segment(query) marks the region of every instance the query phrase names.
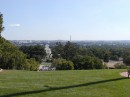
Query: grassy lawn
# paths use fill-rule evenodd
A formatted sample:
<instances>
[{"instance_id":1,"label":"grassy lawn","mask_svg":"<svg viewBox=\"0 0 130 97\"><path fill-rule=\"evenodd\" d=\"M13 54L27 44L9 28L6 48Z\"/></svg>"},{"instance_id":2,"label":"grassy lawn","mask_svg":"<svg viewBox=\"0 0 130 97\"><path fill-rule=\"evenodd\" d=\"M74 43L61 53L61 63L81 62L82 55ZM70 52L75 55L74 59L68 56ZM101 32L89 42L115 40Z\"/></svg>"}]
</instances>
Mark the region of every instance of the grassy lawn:
<instances>
[{"instance_id":1,"label":"grassy lawn","mask_svg":"<svg viewBox=\"0 0 130 97\"><path fill-rule=\"evenodd\" d=\"M0 97L130 97L130 78L125 78L120 76L119 73L127 70L89 70L69 71L46 71L42 72L30 71L18 71L12 70L10 71L6 71L0 72Z\"/></svg>"}]
</instances>

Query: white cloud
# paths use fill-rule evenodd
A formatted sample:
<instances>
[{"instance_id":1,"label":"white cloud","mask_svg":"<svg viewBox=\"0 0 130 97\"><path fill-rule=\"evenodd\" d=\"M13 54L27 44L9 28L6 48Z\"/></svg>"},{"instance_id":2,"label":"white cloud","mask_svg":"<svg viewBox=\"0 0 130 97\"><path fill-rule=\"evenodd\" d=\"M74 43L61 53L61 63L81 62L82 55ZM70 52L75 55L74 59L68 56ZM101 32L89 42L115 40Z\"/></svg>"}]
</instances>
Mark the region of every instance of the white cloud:
<instances>
[{"instance_id":1,"label":"white cloud","mask_svg":"<svg viewBox=\"0 0 130 97\"><path fill-rule=\"evenodd\" d=\"M19 24L10 24L11 27L18 27L22 25Z\"/></svg>"}]
</instances>

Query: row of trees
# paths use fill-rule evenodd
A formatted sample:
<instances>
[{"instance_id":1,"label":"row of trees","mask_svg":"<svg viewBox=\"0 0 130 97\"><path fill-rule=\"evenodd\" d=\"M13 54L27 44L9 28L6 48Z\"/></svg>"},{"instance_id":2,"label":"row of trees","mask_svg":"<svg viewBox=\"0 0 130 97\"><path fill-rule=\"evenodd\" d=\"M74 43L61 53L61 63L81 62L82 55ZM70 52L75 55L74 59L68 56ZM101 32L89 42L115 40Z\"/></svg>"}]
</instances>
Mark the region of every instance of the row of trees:
<instances>
[{"instance_id":1,"label":"row of trees","mask_svg":"<svg viewBox=\"0 0 130 97\"><path fill-rule=\"evenodd\" d=\"M120 57L115 54L112 54L110 57L110 51L107 50L107 49L99 47L81 47L74 43L68 42L64 45L63 45L60 43L55 43L57 44L53 47L52 48L53 57L56 58L61 57L68 60L73 60L74 57L78 55L84 56L88 55L86 56L98 57L100 59L105 60L103 61L108 62L110 58L114 60L118 60L118 58L116 59L115 57Z\"/></svg>"},{"instance_id":2,"label":"row of trees","mask_svg":"<svg viewBox=\"0 0 130 97\"><path fill-rule=\"evenodd\" d=\"M64 45L63 44L59 42L60 43L56 43L56 45L52 47L53 58L55 59L60 58L65 59L69 61L73 62L74 66L74 69L99 69L104 68L106 67L102 64L103 60L104 62L108 62L109 60L113 60L118 61L119 59L123 59L123 61L126 65L130 65L130 48L129 46L125 47L119 46L111 46L107 45L99 46L95 45L89 46L78 46L78 45L74 43L68 42Z\"/></svg>"},{"instance_id":3,"label":"row of trees","mask_svg":"<svg viewBox=\"0 0 130 97\"><path fill-rule=\"evenodd\" d=\"M88 56L84 57L78 56L80 57L76 57L78 58L73 61L75 62L69 61L68 61L65 59L60 58L56 59L53 60L53 66L56 67L57 70L74 70L72 69L79 70L94 69L101 69L105 68L103 65L101 60L95 57Z\"/></svg>"},{"instance_id":4,"label":"row of trees","mask_svg":"<svg viewBox=\"0 0 130 97\"><path fill-rule=\"evenodd\" d=\"M70 69L80 70L85 69L100 69L104 68L102 61L98 58L90 54L91 55L86 54L89 52L86 52L86 49L80 48L77 44L69 42L68 42L64 45L63 45L60 43L56 43L56 45L52 47L53 58L58 60L53 61L53 64L59 69L63 69L64 66L65 68L65 64L67 68L68 66L68 64L71 68ZM70 61L73 64L69 65ZM62 68L62 61L64 65ZM57 59L58 58L60 59Z\"/></svg>"},{"instance_id":5,"label":"row of trees","mask_svg":"<svg viewBox=\"0 0 130 97\"><path fill-rule=\"evenodd\" d=\"M118 61L119 59L119 57L123 57L125 63L128 65L130 64L130 59L129 54L130 56L130 52L129 48L118 47L104 46L96 46L82 47L76 44L71 42L67 42L67 43L63 45L63 44L59 42L60 43L56 43L56 45L51 47L53 56L53 65L57 67L57 69L67 69L68 66L72 67L68 69L71 69L79 70L84 69L101 69L106 67L103 65L103 61L106 62L108 62L110 60L114 60ZM24 52L27 56L28 59L33 58L34 58L40 63L42 59L46 56L44 48L44 46L41 46L37 45L35 46L24 46L20 47L20 50ZM70 62L72 62L71 66L70 63ZM66 68L63 68L65 67L66 65Z\"/></svg>"},{"instance_id":6,"label":"row of trees","mask_svg":"<svg viewBox=\"0 0 130 97\"><path fill-rule=\"evenodd\" d=\"M86 69L100 69L104 68L104 67L101 60L99 58L92 55L93 56L89 55L86 55L88 54L84 53L85 50L80 48L77 44L69 42L68 42L64 45L63 45L60 43L56 43L56 45L52 47L51 46L53 57L52 62L54 67L55 65L56 69L60 70L61 68L61 70L66 69L64 70L73 69L77 70ZM40 63L43 58L44 60L44 58L46 55L44 48L44 46L41 46L38 45L34 46L21 46L19 49L24 52L27 56L28 59L33 58L34 58Z\"/></svg>"},{"instance_id":7,"label":"row of trees","mask_svg":"<svg viewBox=\"0 0 130 97\"><path fill-rule=\"evenodd\" d=\"M63 45L60 43L56 43L56 45L52 47L52 48L53 57L56 58L61 57L69 60L73 58L73 56L78 55L86 56L86 55L90 56L97 57L105 62L109 62L107 61L112 60L118 61L121 58L125 58L125 57L130 55L130 49L129 45L127 48L126 46L124 47L120 46L122 47L118 46L105 46L107 45L99 46L95 45L89 46L79 46L74 43L69 42L67 43L64 45Z\"/></svg>"}]
</instances>

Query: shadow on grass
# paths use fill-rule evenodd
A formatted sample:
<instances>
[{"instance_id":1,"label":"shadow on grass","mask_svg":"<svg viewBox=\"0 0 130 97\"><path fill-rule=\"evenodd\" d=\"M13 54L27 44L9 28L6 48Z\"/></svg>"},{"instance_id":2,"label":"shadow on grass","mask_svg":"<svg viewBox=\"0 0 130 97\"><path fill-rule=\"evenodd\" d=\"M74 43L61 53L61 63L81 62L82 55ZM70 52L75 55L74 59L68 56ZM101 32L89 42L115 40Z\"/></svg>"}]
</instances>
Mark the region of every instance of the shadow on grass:
<instances>
[{"instance_id":1,"label":"shadow on grass","mask_svg":"<svg viewBox=\"0 0 130 97\"><path fill-rule=\"evenodd\" d=\"M44 92L55 91L56 90L60 90L74 88L79 87L83 87L92 85L105 83L109 82L123 80L128 78L122 77L120 78L118 78L106 80L99 81L86 83L75 85L68 86L58 87L50 87L48 86L47 85L48 89L38 90L23 92L16 93L10 94L8 94L0 96L1 97L9 97L20 96L24 95L33 94Z\"/></svg>"}]
</instances>

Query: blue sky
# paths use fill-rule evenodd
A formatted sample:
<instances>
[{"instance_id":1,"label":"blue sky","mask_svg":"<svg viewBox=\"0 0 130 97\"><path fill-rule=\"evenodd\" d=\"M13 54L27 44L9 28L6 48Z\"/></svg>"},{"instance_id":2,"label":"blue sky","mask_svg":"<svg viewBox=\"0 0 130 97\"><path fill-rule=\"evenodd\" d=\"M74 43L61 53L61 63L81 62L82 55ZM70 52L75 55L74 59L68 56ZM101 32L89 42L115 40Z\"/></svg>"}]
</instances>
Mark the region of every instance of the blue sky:
<instances>
[{"instance_id":1,"label":"blue sky","mask_svg":"<svg viewBox=\"0 0 130 97\"><path fill-rule=\"evenodd\" d=\"M0 0L0 11L4 16L4 25L5 29L2 34L2 36L9 40L69 40L70 34L72 38L72 40L130 40L130 0Z\"/></svg>"}]
</instances>

